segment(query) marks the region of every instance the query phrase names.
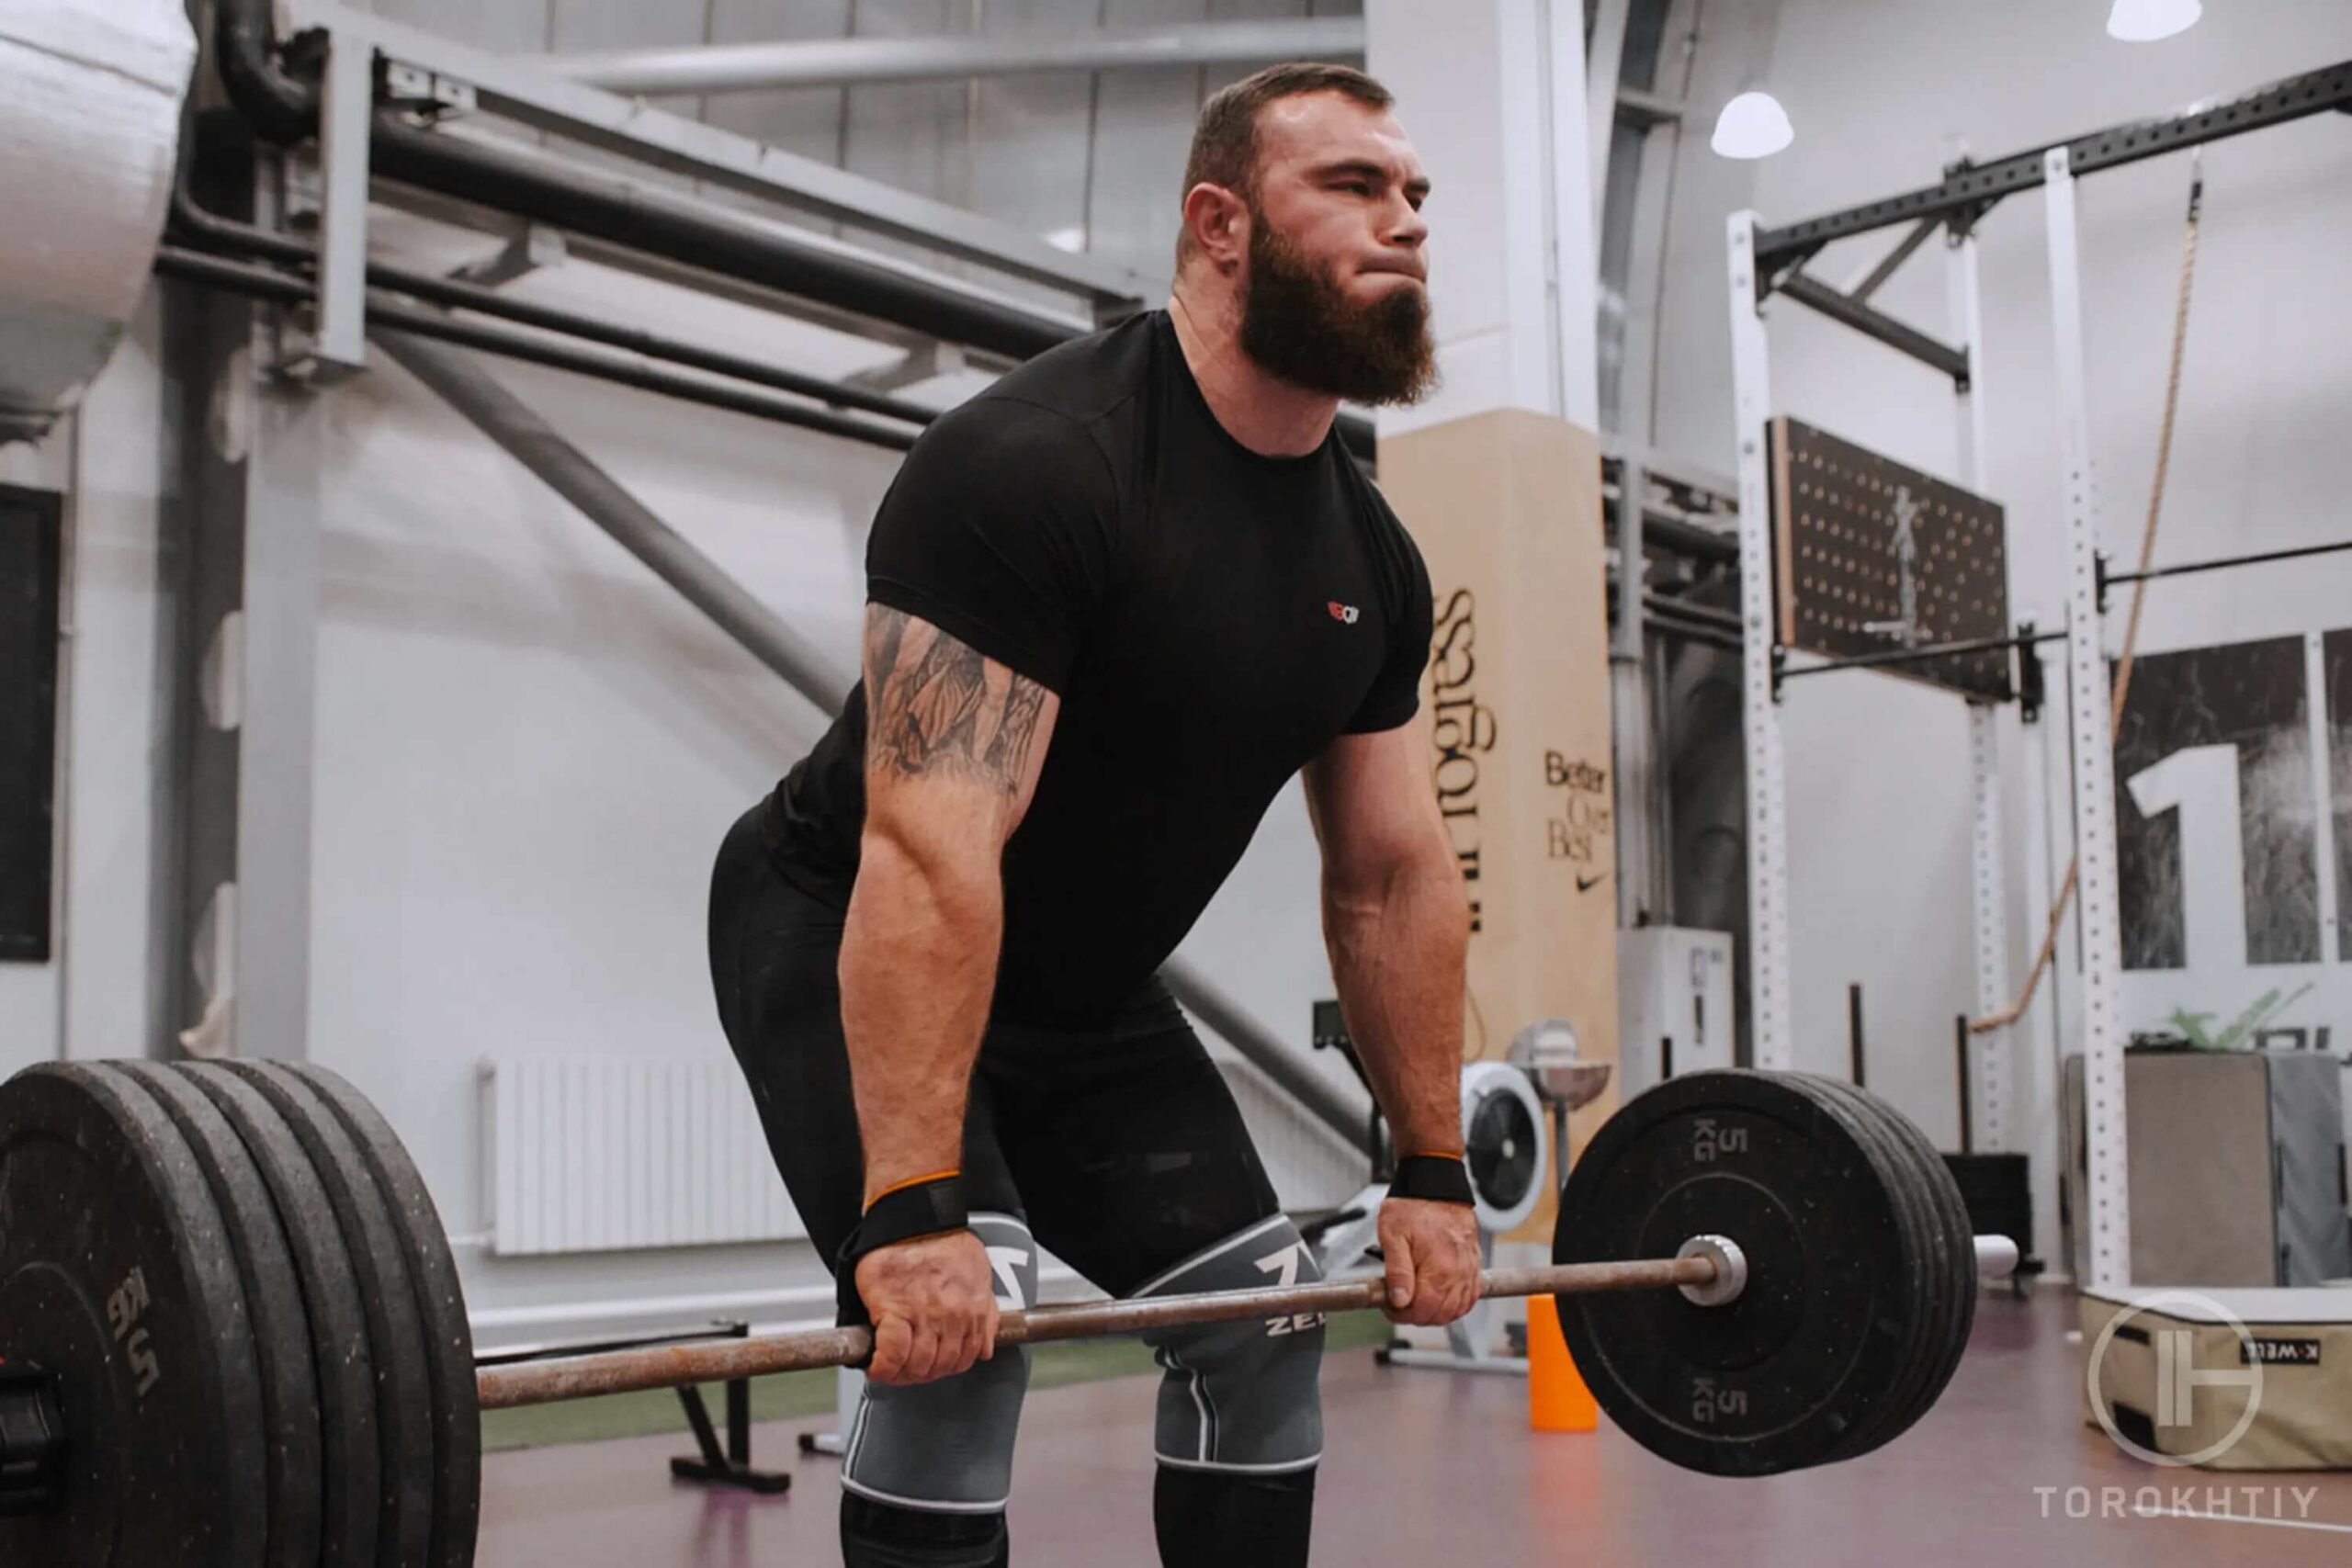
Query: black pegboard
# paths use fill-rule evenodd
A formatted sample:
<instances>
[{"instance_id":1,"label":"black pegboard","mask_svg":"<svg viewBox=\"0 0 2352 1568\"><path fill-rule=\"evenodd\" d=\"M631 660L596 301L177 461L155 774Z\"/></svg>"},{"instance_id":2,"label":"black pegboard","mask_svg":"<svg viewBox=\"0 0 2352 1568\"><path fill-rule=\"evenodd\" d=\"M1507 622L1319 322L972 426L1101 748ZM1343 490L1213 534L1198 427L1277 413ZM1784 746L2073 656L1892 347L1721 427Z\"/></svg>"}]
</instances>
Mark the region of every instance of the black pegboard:
<instances>
[{"instance_id":1,"label":"black pegboard","mask_svg":"<svg viewBox=\"0 0 2352 1568\"><path fill-rule=\"evenodd\" d=\"M2009 636L2004 513L1997 503L1785 416L1770 422L1779 641L1782 646L1835 659L1881 653L1905 646L1904 569L1899 548L1903 515L1909 517L1913 596L1908 643L1924 645ZM1887 668L1890 672L1982 699L2007 700L2011 696L2011 658L2004 651Z\"/></svg>"},{"instance_id":2,"label":"black pegboard","mask_svg":"<svg viewBox=\"0 0 2352 1568\"><path fill-rule=\"evenodd\" d=\"M62 509L57 494L0 485L0 959L44 963L51 956Z\"/></svg>"}]
</instances>

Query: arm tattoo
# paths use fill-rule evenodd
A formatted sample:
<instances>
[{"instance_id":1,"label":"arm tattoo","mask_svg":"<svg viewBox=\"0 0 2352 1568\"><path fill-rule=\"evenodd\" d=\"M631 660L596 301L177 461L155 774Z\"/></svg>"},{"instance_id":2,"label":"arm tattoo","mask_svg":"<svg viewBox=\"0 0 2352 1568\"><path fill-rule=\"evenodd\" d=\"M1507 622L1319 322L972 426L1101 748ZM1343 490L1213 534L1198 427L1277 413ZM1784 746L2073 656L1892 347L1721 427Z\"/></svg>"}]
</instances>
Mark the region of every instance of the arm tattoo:
<instances>
[{"instance_id":1,"label":"arm tattoo","mask_svg":"<svg viewBox=\"0 0 2352 1568\"><path fill-rule=\"evenodd\" d=\"M1045 687L1007 671L1001 689L990 682L985 657L950 636L898 611L874 606L867 634L868 755L870 765L886 765L900 776L940 774L967 777L1012 794L1019 789L1044 704Z\"/></svg>"},{"instance_id":2,"label":"arm tattoo","mask_svg":"<svg viewBox=\"0 0 2352 1568\"><path fill-rule=\"evenodd\" d=\"M1024 776L1027 760L1045 700L1045 687L1016 675L1012 677L998 727L989 742L986 761L1012 788Z\"/></svg>"}]
</instances>

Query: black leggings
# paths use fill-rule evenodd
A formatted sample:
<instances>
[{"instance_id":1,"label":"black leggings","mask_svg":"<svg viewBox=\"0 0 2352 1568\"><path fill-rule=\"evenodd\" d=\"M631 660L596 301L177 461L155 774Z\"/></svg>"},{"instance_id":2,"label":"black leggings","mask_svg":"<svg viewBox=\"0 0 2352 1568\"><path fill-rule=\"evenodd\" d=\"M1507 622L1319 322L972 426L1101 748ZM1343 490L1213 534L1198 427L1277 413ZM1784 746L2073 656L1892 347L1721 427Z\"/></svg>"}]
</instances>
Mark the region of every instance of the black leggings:
<instances>
[{"instance_id":1,"label":"black leggings","mask_svg":"<svg viewBox=\"0 0 2352 1568\"><path fill-rule=\"evenodd\" d=\"M1099 1030L1050 1030L992 1022L986 1031L970 1089L963 1166L970 1207L1023 1217L1037 1243L1111 1295L1126 1295L1167 1269L1279 1212L1276 1197L1225 1081L1177 1006L1155 987L1153 996ZM710 909L710 958L720 1021L753 1096L774 1158L820 1256L830 1265L862 1213L864 1165L841 1017L838 962L845 914L787 881L763 847L756 807L729 830L715 866ZM1305 1562L1312 1472L1264 1480L1161 1470L1156 1500L1163 1562L1173 1564ZM843 1495L844 1556L850 1565L1002 1562L1002 1516L996 1516L994 1545L974 1554L969 1517L923 1515Z\"/></svg>"}]
</instances>

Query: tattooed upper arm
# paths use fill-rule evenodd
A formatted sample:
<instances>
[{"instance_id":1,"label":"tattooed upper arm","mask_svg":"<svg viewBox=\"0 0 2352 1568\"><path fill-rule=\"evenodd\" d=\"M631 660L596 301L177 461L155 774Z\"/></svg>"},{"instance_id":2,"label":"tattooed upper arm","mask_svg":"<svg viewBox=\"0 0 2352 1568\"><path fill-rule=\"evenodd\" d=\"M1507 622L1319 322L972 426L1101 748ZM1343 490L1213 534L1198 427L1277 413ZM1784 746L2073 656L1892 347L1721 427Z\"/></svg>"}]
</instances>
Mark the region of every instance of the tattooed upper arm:
<instances>
[{"instance_id":1,"label":"tattooed upper arm","mask_svg":"<svg viewBox=\"0 0 2352 1568\"><path fill-rule=\"evenodd\" d=\"M920 618L880 604L867 605L864 656L867 712L866 768L870 784L922 778L956 781L978 785L1011 804L1002 829L1008 834L1026 809L1058 705L1054 694Z\"/></svg>"}]
</instances>

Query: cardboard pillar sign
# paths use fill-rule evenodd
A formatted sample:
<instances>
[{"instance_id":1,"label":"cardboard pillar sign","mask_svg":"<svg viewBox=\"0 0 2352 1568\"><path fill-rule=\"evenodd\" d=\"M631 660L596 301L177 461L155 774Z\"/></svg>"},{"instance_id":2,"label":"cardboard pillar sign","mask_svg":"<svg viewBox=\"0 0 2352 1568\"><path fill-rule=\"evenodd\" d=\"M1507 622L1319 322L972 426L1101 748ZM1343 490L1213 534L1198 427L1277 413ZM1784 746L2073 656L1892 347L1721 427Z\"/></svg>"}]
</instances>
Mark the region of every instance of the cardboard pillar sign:
<instances>
[{"instance_id":1,"label":"cardboard pillar sign","mask_svg":"<svg viewBox=\"0 0 2352 1568\"><path fill-rule=\"evenodd\" d=\"M1473 1059L1501 1059L1520 1029L1544 1017L1568 1020L1586 1060L1617 1061L1613 792L1605 570L1597 441L1589 432L1550 415L1504 408L1381 440L1380 484L1428 560L1434 594L1433 648L1423 693L1431 721L1432 776L1473 905L1464 1055ZM1575 1119L1571 1134L1577 1145L1617 1102L1612 1089ZM1548 1238L1552 1206L1548 1200L1515 1238Z\"/></svg>"}]
</instances>

